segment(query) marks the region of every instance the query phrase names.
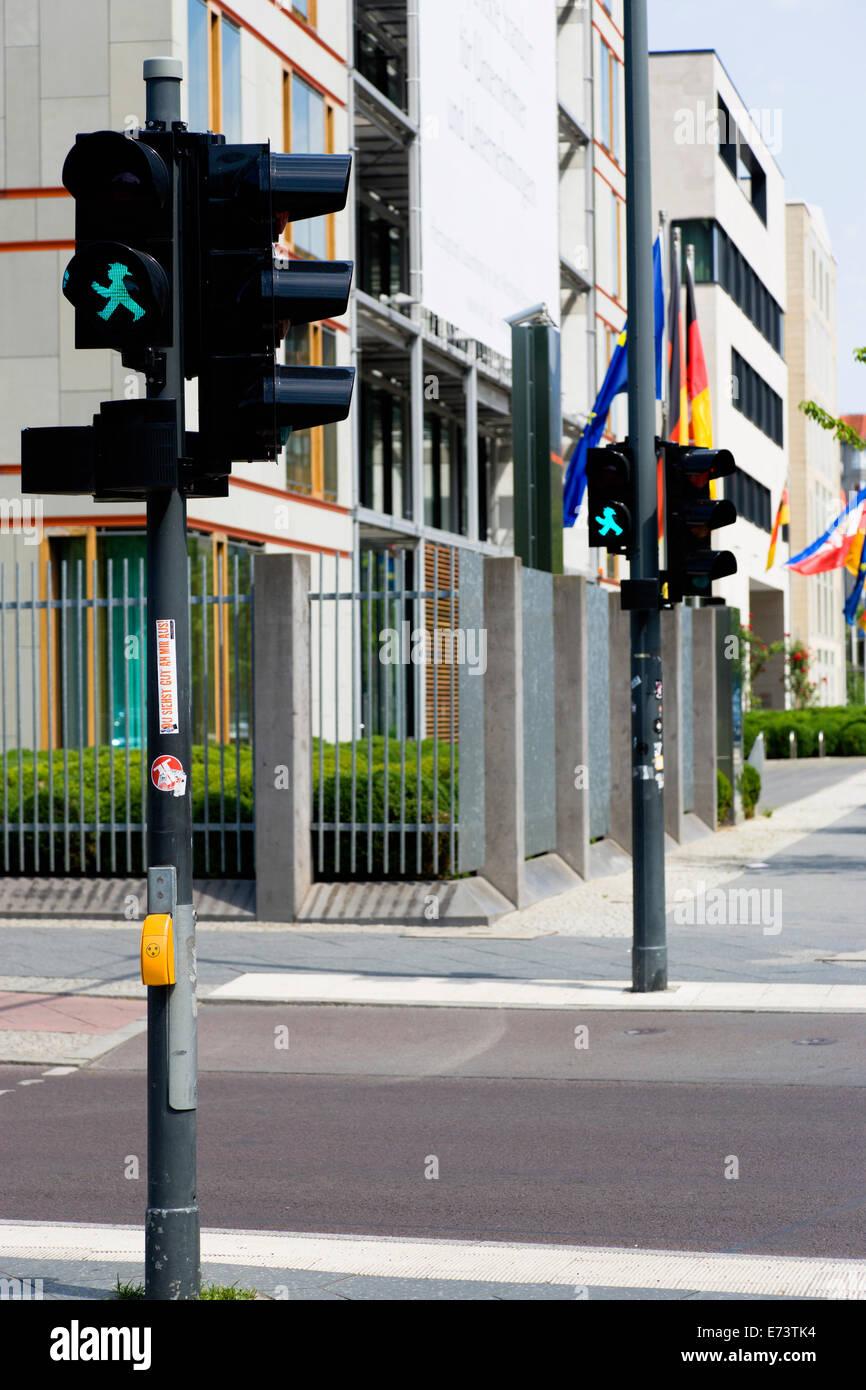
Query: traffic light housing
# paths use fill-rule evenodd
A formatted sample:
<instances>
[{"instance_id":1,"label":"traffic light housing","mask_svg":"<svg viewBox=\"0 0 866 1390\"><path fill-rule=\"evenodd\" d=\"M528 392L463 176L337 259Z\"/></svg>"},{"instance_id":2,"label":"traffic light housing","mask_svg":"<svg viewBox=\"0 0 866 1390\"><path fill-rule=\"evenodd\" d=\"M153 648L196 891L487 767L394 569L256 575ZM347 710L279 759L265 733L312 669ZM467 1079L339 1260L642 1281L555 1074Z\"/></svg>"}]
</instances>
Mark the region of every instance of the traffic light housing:
<instances>
[{"instance_id":1,"label":"traffic light housing","mask_svg":"<svg viewBox=\"0 0 866 1390\"><path fill-rule=\"evenodd\" d=\"M63 276L63 293L75 308L75 348L108 347L135 354L147 348L164 348L172 346L173 135L162 132L143 132L137 140L111 130L79 135L63 166L62 181L75 200L75 253Z\"/></svg>"},{"instance_id":2,"label":"traffic light housing","mask_svg":"<svg viewBox=\"0 0 866 1390\"><path fill-rule=\"evenodd\" d=\"M683 446L666 441L663 445L664 452L665 530L667 553L667 568L665 575L669 603L676 603L686 595L712 599L712 581L737 573L737 562L732 552L712 549L712 532L734 523L737 518L736 508L729 499L716 499L711 496L710 483L716 479L732 475L737 470L733 455L727 450Z\"/></svg>"},{"instance_id":3,"label":"traffic light housing","mask_svg":"<svg viewBox=\"0 0 866 1390\"><path fill-rule=\"evenodd\" d=\"M343 314L347 308L353 267L351 262L291 260L274 249L287 223L343 209L347 199L351 156L272 154L268 144L230 145L215 143L200 151L197 197L191 213L197 224L200 296L188 303L185 324L184 374L199 378L199 432L192 472L199 477L206 468L212 475L229 472L232 461L276 460L292 431L345 420L351 406L354 368L281 365L275 357L288 328Z\"/></svg>"},{"instance_id":4,"label":"traffic light housing","mask_svg":"<svg viewBox=\"0 0 866 1390\"><path fill-rule=\"evenodd\" d=\"M634 547L635 496L635 465L633 451L627 444L617 443L601 448L589 448L587 459L587 482L589 541L590 546L605 548L611 553L632 556Z\"/></svg>"}]
</instances>

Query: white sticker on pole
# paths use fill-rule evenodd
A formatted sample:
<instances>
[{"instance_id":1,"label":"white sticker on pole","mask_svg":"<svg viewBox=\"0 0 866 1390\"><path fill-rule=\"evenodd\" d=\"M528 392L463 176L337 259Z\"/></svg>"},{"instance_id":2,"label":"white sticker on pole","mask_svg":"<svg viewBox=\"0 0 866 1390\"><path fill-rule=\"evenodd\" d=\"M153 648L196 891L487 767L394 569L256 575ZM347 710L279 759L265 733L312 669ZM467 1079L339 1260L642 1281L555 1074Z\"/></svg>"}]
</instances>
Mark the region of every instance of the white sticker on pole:
<instances>
[{"instance_id":1,"label":"white sticker on pole","mask_svg":"<svg viewBox=\"0 0 866 1390\"><path fill-rule=\"evenodd\" d=\"M156 625L157 675L159 719L159 734L168 734L179 733L175 623L173 619L157 619Z\"/></svg>"}]
</instances>

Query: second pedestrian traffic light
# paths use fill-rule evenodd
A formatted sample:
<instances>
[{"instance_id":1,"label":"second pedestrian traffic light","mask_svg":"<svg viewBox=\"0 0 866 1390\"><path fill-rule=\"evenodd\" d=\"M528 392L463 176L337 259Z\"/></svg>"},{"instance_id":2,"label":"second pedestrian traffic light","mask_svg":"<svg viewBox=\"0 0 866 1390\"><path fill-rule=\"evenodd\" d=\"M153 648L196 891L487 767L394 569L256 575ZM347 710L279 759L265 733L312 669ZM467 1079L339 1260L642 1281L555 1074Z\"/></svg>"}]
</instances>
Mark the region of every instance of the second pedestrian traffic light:
<instances>
[{"instance_id":1,"label":"second pedestrian traffic light","mask_svg":"<svg viewBox=\"0 0 866 1390\"><path fill-rule=\"evenodd\" d=\"M686 595L712 599L712 581L737 573L737 562L732 552L712 549L712 531L735 523L738 515L732 501L712 497L711 484L716 479L732 475L737 470L734 458L728 450L689 447L664 442L665 500L665 530L667 550L667 566L666 577L669 603L677 603Z\"/></svg>"},{"instance_id":2,"label":"second pedestrian traffic light","mask_svg":"<svg viewBox=\"0 0 866 1390\"><path fill-rule=\"evenodd\" d=\"M230 461L275 460L293 430L334 423L348 417L355 371L347 367L283 366L277 360L278 348L290 328L343 314L348 306L353 263L290 259L274 250L287 222L338 212L346 205L351 156L272 154L269 145L230 145L214 143L200 150L197 205L191 211L198 224L199 297L188 299L186 309L185 374L199 377L199 425L196 472L230 472Z\"/></svg>"},{"instance_id":3,"label":"second pedestrian traffic light","mask_svg":"<svg viewBox=\"0 0 866 1390\"><path fill-rule=\"evenodd\" d=\"M607 548L608 552L632 556L634 543L635 494L634 457L629 445L616 443L604 448L589 448L586 472L587 478L589 546Z\"/></svg>"}]
</instances>

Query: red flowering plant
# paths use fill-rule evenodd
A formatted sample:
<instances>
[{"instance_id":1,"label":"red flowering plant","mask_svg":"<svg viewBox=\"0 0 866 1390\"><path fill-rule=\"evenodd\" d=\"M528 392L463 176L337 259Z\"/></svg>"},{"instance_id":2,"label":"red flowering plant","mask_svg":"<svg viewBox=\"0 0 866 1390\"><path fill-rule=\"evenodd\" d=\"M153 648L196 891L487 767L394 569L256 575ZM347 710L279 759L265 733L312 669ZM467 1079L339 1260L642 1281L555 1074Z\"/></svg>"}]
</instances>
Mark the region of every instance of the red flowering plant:
<instances>
[{"instance_id":1,"label":"red flowering plant","mask_svg":"<svg viewBox=\"0 0 866 1390\"><path fill-rule=\"evenodd\" d=\"M791 645L787 654L787 665L786 688L791 695L794 708L803 709L816 705L817 683L809 679L812 662L812 653L802 642L795 640Z\"/></svg>"},{"instance_id":2,"label":"red flowering plant","mask_svg":"<svg viewBox=\"0 0 866 1390\"><path fill-rule=\"evenodd\" d=\"M747 681L746 694L746 710L755 710L760 708L762 704L761 697L755 694L755 683L770 661L776 656L785 651L785 642L781 640L769 643L764 642L760 636L754 632L751 621L753 615L749 614L749 623L744 626L740 622L738 632L739 648L747 653L747 661L740 659L737 664L741 677Z\"/></svg>"}]
</instances>

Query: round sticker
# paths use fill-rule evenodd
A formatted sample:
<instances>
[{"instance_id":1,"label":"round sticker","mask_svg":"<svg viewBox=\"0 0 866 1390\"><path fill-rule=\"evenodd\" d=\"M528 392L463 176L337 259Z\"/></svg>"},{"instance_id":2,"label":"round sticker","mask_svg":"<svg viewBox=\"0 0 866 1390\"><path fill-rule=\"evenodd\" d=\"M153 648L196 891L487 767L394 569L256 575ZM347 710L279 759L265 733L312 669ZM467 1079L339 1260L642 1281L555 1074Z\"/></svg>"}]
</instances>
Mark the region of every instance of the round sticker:
<instances>
[{"instance_id":1,"label":"round sticker","mask_svg":"<svg viewBox=\"0 0 866 1390\"><path fill-rule=\"evenodd\" d=\"M151 768L151 779L155 787L159 790L169 792L175 796L184 796L186 788L186 775L180 761L174 755L166 754L158 757L153 761Z\"/></svg>"}]
</instances>

